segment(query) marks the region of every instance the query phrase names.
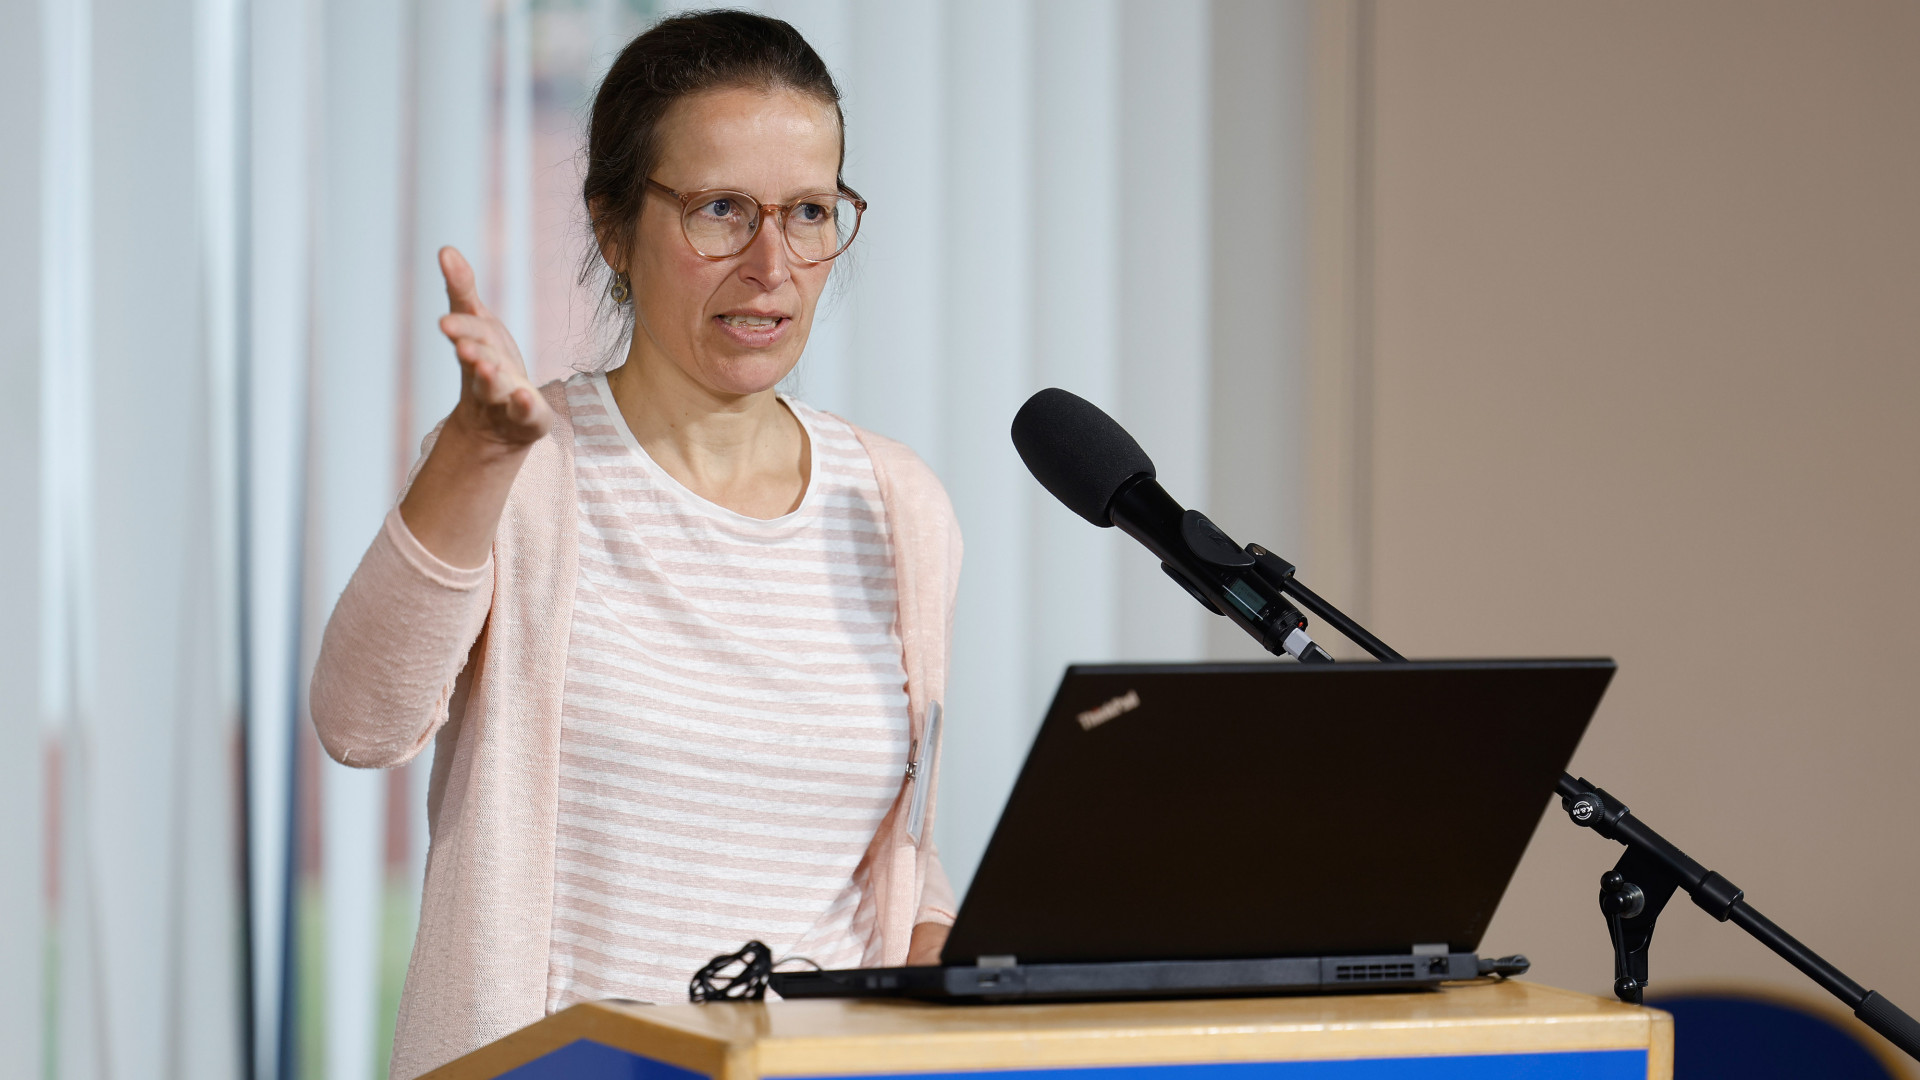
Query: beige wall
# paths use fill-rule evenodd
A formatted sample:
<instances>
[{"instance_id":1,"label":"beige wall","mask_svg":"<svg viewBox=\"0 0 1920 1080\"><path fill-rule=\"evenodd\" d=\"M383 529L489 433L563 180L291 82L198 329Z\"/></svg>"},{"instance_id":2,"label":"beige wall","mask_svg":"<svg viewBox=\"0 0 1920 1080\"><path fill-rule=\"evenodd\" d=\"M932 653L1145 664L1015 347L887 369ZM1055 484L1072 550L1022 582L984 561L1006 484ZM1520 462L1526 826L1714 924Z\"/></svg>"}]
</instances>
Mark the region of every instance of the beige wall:
<instances>
[{"instance_id":1,"label":"beige wall","mask_svg":"<svg viewBox=\"0 0 1920 1080\"><path fill-rule=\"evenodd\" d=\"M1912 796L1920 753L1920 4L1907 2L1384 0L1316 9L1313 420L1306 580L1359 600L1374 629L1412 656L1615 655L1622 669L1574 764L1747 892L1754 904L1867 986L1920 1013L1920 847ZM1556 809L1544 822L1483 947L1531 954L1541 980L1604 993L1612 978L1595 885L1619 849L1569 825ZM1817 996L1815 987L1734 927L1717 925L1682 899L1663 920L1653 951L1653 988L1741 979Z\"/></svg>"}]
</instances>

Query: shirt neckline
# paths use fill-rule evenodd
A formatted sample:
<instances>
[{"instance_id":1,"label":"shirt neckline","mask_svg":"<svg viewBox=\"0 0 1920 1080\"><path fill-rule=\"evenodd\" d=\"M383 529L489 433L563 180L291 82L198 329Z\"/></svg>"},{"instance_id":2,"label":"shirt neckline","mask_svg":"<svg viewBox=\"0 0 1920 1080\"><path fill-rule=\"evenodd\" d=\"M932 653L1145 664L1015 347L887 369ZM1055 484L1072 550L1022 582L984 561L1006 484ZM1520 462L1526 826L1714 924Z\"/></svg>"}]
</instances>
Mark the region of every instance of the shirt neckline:
<instances>
[{"instance_id":1,"label":"shirt neckline","mask_svg":"<svg viewBox=\"0 0 1920 1080\"><path fill-rule=\"evenodd\" d=\"M756 518L717 504L686 487L655 461L634 436L620 410L604 371L587 375L625 448L638 460L649 475L675 496L703 514L736 528L762 533L789 531L803 523L818 500L816 494L820 488L817 447L819 443L818 433L805 408L776 390L776 397L801 425L806 435L808 460L806 488L799 503L788 513L771 519Z\"/></svg>"}]
</instances>

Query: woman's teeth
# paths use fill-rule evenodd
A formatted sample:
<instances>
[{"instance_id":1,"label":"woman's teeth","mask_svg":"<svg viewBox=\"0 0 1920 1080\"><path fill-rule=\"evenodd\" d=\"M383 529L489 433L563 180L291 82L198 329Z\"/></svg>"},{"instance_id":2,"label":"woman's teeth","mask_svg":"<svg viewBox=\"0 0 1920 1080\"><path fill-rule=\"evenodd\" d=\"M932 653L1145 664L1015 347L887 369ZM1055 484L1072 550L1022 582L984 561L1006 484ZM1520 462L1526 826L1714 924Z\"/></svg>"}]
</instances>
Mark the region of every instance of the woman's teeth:
<instances>
[{"instance_id":1,"label":"woman's teeth","mask_svg":"<svg viewBox=\"0 0 1920 1080\"><path fill-rule=\"evenodd\" d=\"M742 328L765 329L774 327L780 321L778 317L745 315L722 315L721 320L729 325Z\"/></svg>"}]
</instances>

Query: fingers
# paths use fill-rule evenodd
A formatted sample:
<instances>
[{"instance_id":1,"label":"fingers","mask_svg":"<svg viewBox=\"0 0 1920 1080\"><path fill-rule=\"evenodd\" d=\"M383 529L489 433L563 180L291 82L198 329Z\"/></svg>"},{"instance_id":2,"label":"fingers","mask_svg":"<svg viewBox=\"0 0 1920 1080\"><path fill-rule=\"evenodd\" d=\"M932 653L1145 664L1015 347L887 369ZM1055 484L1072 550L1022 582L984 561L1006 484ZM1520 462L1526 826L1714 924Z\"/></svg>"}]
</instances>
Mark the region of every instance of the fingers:
<instances>
[{"instance_id":1,"label":"fingers","mask_svg":"<svg viewBox=\"0 0 1920 1080\"><path fill-rule=\"evenodd\" d=\"M456 344L464 340L469 340L485 342L490 340L492 327L491 321L479 316L451 313L438 319L438 325L443 334Z\"/></svg>"},{"instance_id":2,"label":"fingers","mask_svg":"<svg viewBox=\"0 0 1920 1080\"><path fill-rule=\"evenodd\" d=\"M450 313L439 318L438 327L455 347L456 353L464 363L483 359L521 376L524 383L524 369L519 352L509 333L499 320L484 311L480 314Z\"/></svg>"},{"instance_id":3,"label":"fingers","mask_svg":"<svg viewBox=\"0 0 1920 1080\"><path fill-rule=\"evenodd\" d=\"M484 360L503 369L511 367L517 370L517 355L509 339L503 341L504 331L493 318L458 314L447 314L439 320L439 328L455 347L456 354L465 363Z\"/></svg>"},{"instance_id":4,"label":"fingers","mask_svg":"<svg viewBox=\"0 0 1920 1080\"><path fill-rule=\"evenodd\" d=\"M462 255L453 247L447 246L440 249L438 255L440 267L445 279L450 311L457 314L480 315L486 311L477 294L474 271Z\"/></svg>"},{"instance_id":5,"label":"fingers","mask_svg":"<svg viewBox=\"0 0 1920 1080\"><path fill-rule=\"evenodd\" d=\"M480 403L491 406L506 405L523 386L522 381L517 379L500 364L482 355L472 360L469 366L472 373L473 396Z\"/></svg>"},{"instance_id":6,"label":"fingers","mask_svg":"<svg viewBox=\"0 0 1920 1080\"><path fill-rule=\"evenodd\" d=\"M499 363L497 351L485 333L472 333L458 327L450 329L443 324L442 329L453 345L457 357L464 366L479 364L496 367Z\"/></svg>"}]
</instances>

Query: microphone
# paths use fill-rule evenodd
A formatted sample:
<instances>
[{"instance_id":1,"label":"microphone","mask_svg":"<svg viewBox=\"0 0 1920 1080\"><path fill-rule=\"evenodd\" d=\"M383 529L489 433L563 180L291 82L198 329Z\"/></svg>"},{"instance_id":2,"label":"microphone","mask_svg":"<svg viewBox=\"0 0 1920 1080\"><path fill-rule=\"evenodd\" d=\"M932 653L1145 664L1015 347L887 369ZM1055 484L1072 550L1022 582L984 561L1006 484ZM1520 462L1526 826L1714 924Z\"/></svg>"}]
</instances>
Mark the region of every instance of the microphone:
<instances>
[{"instance_id":1,"label":"microphone","mask_svg":"<svg viewBox=\"0 0 1920 1080\"><path fill-rule=\"evenodd\" d=\"M1014 416L1011 435L1017 451L1037 481L1071 510L1097 527L1119 527L1161 560L1163 570L1208 610L1233 620L1272 653L1290 655L1304 662L1329 662L1333 659L1304 632L1308 620L1283 597L1278 583L1292 574L1294 567L1256 545L1241 548L1201 512L1181 507L1158 483L1153 462L1126 430L1098 407L1065 390L1050 387L1033 395Z\"/></svg>"}]
</instances>

